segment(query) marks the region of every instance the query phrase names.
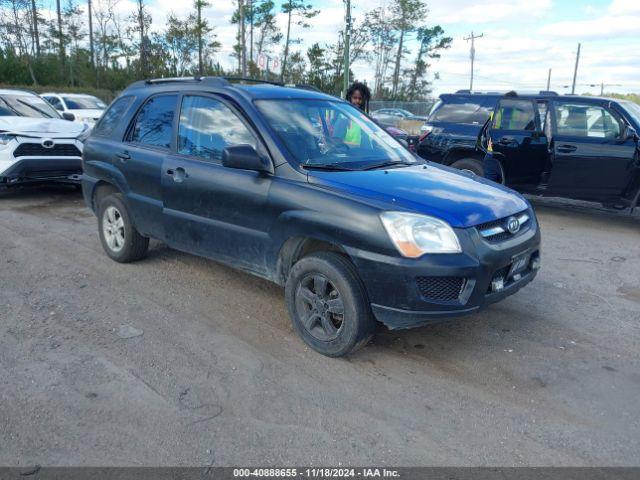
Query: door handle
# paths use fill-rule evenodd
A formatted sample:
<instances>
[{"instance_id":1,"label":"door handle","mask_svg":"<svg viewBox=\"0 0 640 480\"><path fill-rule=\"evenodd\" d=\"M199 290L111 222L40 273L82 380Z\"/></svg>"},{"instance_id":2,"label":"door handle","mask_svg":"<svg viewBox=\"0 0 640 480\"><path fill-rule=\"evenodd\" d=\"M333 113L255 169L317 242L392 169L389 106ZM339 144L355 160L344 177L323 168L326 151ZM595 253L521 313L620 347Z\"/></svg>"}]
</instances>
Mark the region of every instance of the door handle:
<instances>
[{"instance_id":1,"label":"door handle","mask_svg":"<svg viewBox=\"0 0 640 480\"><path fill-rule=\"evenodd\" d=\"M131 158L130 154L125 149L125 151L117 153L116 156L121 162L125 162Z\"/></svg>"},{"instance_id":2,"label":"door handle","mask_svg":"<svg viewBox=\"0 0 640 480\"><path fill-rule=\"evenodd\" d=\"M574 145L561 145L557 147L557 151L561 153L571 153L577 150L577 147Z\"/></svg>"},{"instance_id":3,"label":"door handle","mask_svg":"<svg viewBox=\"0 0 640 480\"><path fill-rule=\"evenodd\" d=\"M175 182L179 183L181 182L188 178L188 175L185 169L181 167L179 167L175 169L167 169L166 171L167 175L173 176L172 177L174 181Z\"/></svg>"}]
</instances>

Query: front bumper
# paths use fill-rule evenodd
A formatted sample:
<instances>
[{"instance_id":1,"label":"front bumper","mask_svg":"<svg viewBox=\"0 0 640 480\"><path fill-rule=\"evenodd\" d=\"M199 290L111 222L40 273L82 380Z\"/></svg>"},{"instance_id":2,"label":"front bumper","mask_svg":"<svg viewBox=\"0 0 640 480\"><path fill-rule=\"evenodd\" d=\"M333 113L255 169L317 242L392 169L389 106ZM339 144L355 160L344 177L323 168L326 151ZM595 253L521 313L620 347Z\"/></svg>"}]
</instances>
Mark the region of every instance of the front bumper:
<instances>
[{"instance_id":1,"label":"front bumper","mask_svg":"<svg viewBox=\"0 0 640 480\"><path fill-rule=\"evenodd\" d=\"M540 263L540 234L535 215L531 212L531 219L527 229L511 238L493 243L483 238L475 228L455 229L464 253L447 255L425 255L418 259L409 259L356 251L349 252L365 284L373 312L377 319L391 329L409 328L440 321L446 318L474 313L515 293L535 278ZM509 276L513 261L525 257L527 262L523 269L513 276Z\"/></svg>"},{"instance_id":2,"label":"front bumper","mask_svg":"<svg viewBox=\"0 0 640 480\"><path fill-rule=\"evenodd\" d=\"M18 159L9 167L0 174L0 186L12 186L33 183L52 182L75 183L79 183L81 178L82 170L82 162L80 157L65 157L63 158L26 158Z\"/></svg>"}]
</instances>

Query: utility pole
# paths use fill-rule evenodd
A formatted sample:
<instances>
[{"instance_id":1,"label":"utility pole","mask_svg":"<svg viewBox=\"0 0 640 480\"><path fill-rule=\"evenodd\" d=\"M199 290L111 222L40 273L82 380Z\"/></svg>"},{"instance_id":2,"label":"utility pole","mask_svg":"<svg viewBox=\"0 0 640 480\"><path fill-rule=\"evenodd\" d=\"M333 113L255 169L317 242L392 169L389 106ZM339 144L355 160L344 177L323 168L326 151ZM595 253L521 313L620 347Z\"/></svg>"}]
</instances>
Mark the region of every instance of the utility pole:
<instances>
[{"instance_id":1,"label":"utility pole","mask_svg":"<svg viewBox=\"0 0 640 480\"><path fill-rule=\"evenodd\" d=\"M350 0L345 0L346 2L345 30L344 39L345 44L344 47L344 63L343 86L343 97L345 96L347 91L349 87L350 49L351 19L351 5Z\"/></svg>"},{"instance_id":2,"label":"utility pole","mask_svg":"<svg viewBox=\"0 0 640 480\"><path fill-rule=\"evenodd\" d=\"M575 94L575 90L577 74L579 62L580 55L581 45L582 44L578 43L578 47L576 57L573 80L572 84L572 88L571 95Z\"/></svg>"},{"instance_id":3,"label":"utility pole","mask_svg":"<svg viewBox=\"0 0 640 480\"><path fill-rule=\"evenodd\" d=\"M550 83L552 70L553 69L549 68L548 73L548 77L546 90L549 91L550 91Z\"/></svg>"},{"instance_id":4,"label":"utility pole","mask_svg":"<svg viewBox=\"0 0 640 480\"><path fill-rule=\"evenodd\" d=\"M470 92L473 92L474 66L475 56L475 38L481 38L485 35L483 33L479 35L475 35L473 30L469 36L464 38L465 41L471 41L470 57L471 61L471 67L470 88Z\"/></svg>"}]
</instances>

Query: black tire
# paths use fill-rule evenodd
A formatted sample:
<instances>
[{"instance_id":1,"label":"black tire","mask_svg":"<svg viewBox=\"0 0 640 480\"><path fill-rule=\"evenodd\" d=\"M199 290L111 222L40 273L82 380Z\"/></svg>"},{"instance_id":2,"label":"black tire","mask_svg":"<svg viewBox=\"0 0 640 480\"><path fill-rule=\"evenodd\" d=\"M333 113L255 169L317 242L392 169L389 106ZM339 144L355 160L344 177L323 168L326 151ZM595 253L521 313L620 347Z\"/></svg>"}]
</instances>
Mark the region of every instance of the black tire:
<instances>
[{"instance_id":1,"label":"black tire","mask_svg":"<svg viewBox=\"0 0 640 480\"><path fill-rule=\"evenodd\" d=\"M456 161L451 164L451 167L461 170L465 170L470 171L476 175L480 177L484 177L484 169L481 161L477 159L473 158L464 158Z\"/></svg>"},{"instance_id":2,"label":"black tire","mask_svg":"<svg viewBox=\"0 0 640 480\"><path fill-rule=\"evenodd\" d=\"M290 317L296 330L305 343L318 352L329 357L338 357L346 355L366 345L371 338L376 326L376 322L371 310L365 289L354 267L347 258L333 252L318 252L301 259L290 270L285 288L285 296ZM316 286L316 280L323 277L328 281L323 291ZM309 293L316 295L316 299L310 300ZM342 314L338 313L342 305Z\"/></svg>"},{"instance_id":3,"label":"black tire","mask_svg":"<svg viewBox=\"0 0 640 480\"><path fill-rule=\"evenodd\" d=\"M130 215L120 193L112 193L100 200L98 208L98 223L100 240L105 251L110 258L121 263L126 263L135 261L144 257L148 249L149 238L140 235L133 225ZM118 231L116 243L114 244L111 234L109 236L112 240L107 240L105 227L111 228L111 231ZM114 212L118 212L112 217L116 219L117 229L114 223L109 220L108 216ZM122 219L121 228L117 219Z\"/></svg>"}]
</instances>

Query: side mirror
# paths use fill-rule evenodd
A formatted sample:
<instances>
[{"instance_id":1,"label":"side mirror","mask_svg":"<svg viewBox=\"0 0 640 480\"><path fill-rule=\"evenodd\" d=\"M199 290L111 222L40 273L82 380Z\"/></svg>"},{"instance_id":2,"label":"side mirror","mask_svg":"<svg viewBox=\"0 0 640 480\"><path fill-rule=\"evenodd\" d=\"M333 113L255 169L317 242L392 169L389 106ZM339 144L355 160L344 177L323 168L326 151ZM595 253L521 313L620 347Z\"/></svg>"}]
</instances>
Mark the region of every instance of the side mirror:
<instances>
[{"instance_id":1,"label":"side mirror","mask_svg":"<svg viewBox=\"0 0 640 480\"><path fill-rule=\"evenodd\" d=\"M633 140L638 139L638 134L635 128L631 126L627 126L625 130L624 140L635 139Z\"/></svg>"},{"instance_id":2,"label":"side mirror","mask_svg":"<svg viewBox=\"0 0 640 480\"><path fill-rule=\"evenodd\" d=\"M62 117L66 120L70 121L74 121L75 120L75 116L73 113L67 112L62 112Z\"/></svg>"},{"instance_id":3,"label":"side mirror","mask_svg":"<svg viewBox=\"0 0 640 480\"><path fill-rule=\"evenodd\" d=\"M261 157L255 149L249 145L237 145L226 147L222 153L222 165L229 168L248 170L262 172L273 173L273 168L269 160Z\"/></svg>"}]
</instances>

